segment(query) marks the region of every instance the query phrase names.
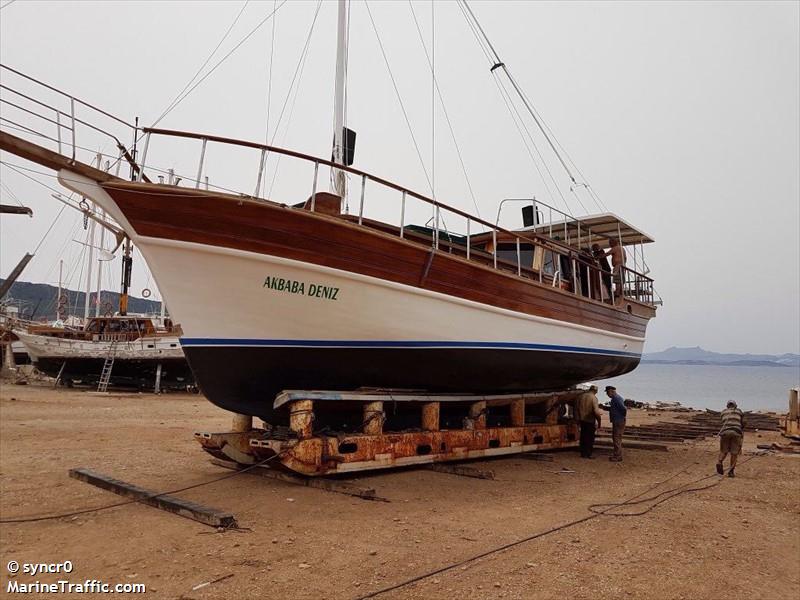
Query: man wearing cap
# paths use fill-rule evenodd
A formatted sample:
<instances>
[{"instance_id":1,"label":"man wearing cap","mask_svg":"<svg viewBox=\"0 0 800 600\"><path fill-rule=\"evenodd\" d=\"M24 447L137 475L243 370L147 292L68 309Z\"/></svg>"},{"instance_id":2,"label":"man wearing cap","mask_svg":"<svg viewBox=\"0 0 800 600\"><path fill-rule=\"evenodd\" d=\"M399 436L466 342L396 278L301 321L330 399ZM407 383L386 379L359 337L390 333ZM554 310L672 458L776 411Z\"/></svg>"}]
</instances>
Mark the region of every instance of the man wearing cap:
<instances>
[{"instance_id":1,"label":"man wearing cap","mask_svg":"<svg viewBox=\"0 0 800 600\"><path fill-rule=\"evenodd\" d=\"M596 394L598 390L597 386L591 385L589 390L579 395L575 402L575 416L579 423L580 427L580 453L582 458L591 459L595 440L596 429L601 428L601 414Z\"/></svg>"},{"instance_id":2,"label":"man wearing cap","mask_svg":"<svg viewBox=\"0 0 800 600\"><path fill-rule=\"evenodd\" d=\"M609 408L609 415L612 425L613 454L608 460L620 463L623 459L622 454L622 438L625 427L627 408L625 407L624 400L617 392L615 386L606 386L605 391L610 399Z\"/></svg>"},{"instance_id":3,"label":"man wearing cap","mask_svg":"<svg viewBox=\"0 0 800 600\"><path fill-rule=\"evenodd\" d=\"M728 472L728 477L735 477L734 471L738 456L741 452L743 436L744 424L743 414L734 401L728 401L726 409L721 412L722 427L719 434L720 438L720 451L716 468L718 474L722 475L724 472L723 462L726 456L730 453L730 468Z\"/></svg>"}]
</instances>

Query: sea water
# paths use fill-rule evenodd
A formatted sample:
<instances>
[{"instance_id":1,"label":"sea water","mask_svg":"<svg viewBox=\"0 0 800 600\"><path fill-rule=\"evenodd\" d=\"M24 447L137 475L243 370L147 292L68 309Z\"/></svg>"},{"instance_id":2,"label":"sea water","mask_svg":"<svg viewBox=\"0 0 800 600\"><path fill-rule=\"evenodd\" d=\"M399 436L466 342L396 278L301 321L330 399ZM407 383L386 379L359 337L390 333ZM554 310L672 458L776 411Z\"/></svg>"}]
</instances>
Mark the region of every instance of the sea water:
<instances>
[{"instance_id":1,"label":"sea water","mask_svg":"<svg viewBox=\"0 0 800 600\"><path fill-rule=\"evenodd\" d=\"M600 389L598 396L601 402L608 399L603 392L604 385L615 385L618 391L624 398L643 402L680 402L683 406L701 409L723 410L728 400L734 400L742 410L788 412L788 389L800 386L800 369L792 367L727 366L706 365L640 364L633 372L623 376L595 382Z\"/></svg>"}]
</instances>

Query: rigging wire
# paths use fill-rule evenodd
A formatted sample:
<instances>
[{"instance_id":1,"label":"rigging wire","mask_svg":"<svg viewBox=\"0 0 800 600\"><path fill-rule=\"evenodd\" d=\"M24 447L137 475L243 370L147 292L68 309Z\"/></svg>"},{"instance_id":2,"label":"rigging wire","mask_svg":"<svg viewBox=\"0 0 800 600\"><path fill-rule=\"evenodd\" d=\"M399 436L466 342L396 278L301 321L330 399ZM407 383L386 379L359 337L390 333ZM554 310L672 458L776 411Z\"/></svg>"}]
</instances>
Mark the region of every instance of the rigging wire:
<instances>
[{"instance_id":1,"label":"rigging wire","mask_svg":"<svg viewBox=\"0 0 800 600\"><path fill-rule=\"evenodd\" d=\"M249 0L245 0L241 8L233 21L229 26L218 43L202 64L197 70L192 77L170 103L156 120L153 125L154 126L164 118L175 106L181 96L192 84L207 65L227 38L232 30L239 20L245 9L249 3Z\"/></svg>"},{"instance_id":2,"label":"rigging wire","mask_svg":"<svg viewBox=\"0 0 800 600\"><path fill-rule=\"evenodd\" d=\"M187 97L220 66L259 29L283 7L289 0L282 0L282 2L271 12L265 17L252 29L206 73L190 87L179 95L168 108L150 127L154 127L170 112L175 108ZM215 50L209 58L214 55Z\"/></svg>"},{"instance_id":3,"label":"rigging wire","mask_svg":"<svg viewBox=\"0 0 800 600\"><path fill-rule=\"evenodd\" d=\"M541 155L528 128L509 94L498 78L491 77L500 95L519 134L523 144L529 156L552 203L556 205L556 198L531 149L532 143L541 159ZM491 66L492 58L490 53L475 27L460 3L458 5L482 52ZM560 191L558 184L554 181L556 189L562 199L562 203L568 213L569 207Z\"/></svg>"},{"instance_id":4,"label":"rigging wire","mask_svg":"<svg viewBox=\"0 0 800 600\"><path fill-rule=\"evenodd\" d=\"M288 133L300 87L312 36L322 4L322 0L319 0L309 28L307 36L285 98L273 133L273 137L267 145L273 146L278 133L289 100L292 96L292 91L296 81L298 86L294 89L294 93L282 139L284 141ZM276 180L280 163L283 156L281 153L276 160L276 164L270 184L269 191L267 195L271 197L273 188ZM266 176L264 183L266 190Z\"/></svg>"},{"instance_id":5,"label":"rigging wire","mask_svg":"<svg viewBox=\"0 0 800 600\"><path fill-rule=\"evenodd\" d=\"M4 182L0 181L0 185L13 200L21 207L26 208L23 204L19 199L14 193Z\"/></svg>"},{"instance_id":6,"label":"rigging wire","mask_svg":"<svg viewBox=\"0 0 800 600\"><path fill-rule=\"evenodd\" d=\"M456 138L453 126L451 121L439 86L438 79L434 75L433 77L436 90L444 116L450 132L461 168L472 200L477 212L478 217L481 217L475 194L466 168L460 148ZM433 74L433 65L423 38L421 28L414 10L412 0L408 0L409 5L421 44L425 53L426 59Z\"/></svg>"},{"instance_id":7,"label":"rigging wire","mask_svg":"<svg viewBox=\"0 0 800 600\"><path fill-rule=\"evenodd\" d=\"M270 45L270 53L268 67L267 101L266 112L265 137L264 135L265 144L268 144L269 136L270 112L271 107L272 87L273 61L274 55L275 37L277 17L272 18L272 27ZM273 0L273 13L275 12L277 4L277 0Z\"/></svg>"},{"instance_id":8,"label":"rigging wire","mask_svg":"<svg viewBox=\"0 0 800 600\"><path fill-rule=\"evenodd\" d=\"M540 121L536 112L528 102L528 98L517 83L507 66L503 63L484 30L466 0L459 0L471 17L480 33L485 40L494 62L492 70L499 68L505 72L512 85L519 95L531 115L564 168L573 183L577 183L571 171L548 134L547 131Z\"/></svg>"},{"instance_id":9,"label":"rigging wire","mask_svg":"<svg viewBox=\"0 0 800 600\"><path fill-rule=\"evenodd\" d=\"M368 0L363 0L382 55L394 89L396 97L400 106L415 149L429 187L433 191L432 182L427 170L409 119L408 114L403 103L395 78L392 71L381 39L369 5Z\"/></svg>"},{"instance_id":10,"label":"rigging wire","mask_svg":"<svg viewBox=\"0 0 800 600\"><path fill-rule=\"evenodd\" d=\"M2 10L6 8L15 2L17 1L15 0L8 0L6 3L1 6L0 5L0 10Z\"/></svg>"},{"instance_id":11,"label":"rigging wire","mask_svg":"<svg viewBox=\"0 0 800 600\"><path fill-rule=\"evenodd\" d=\"M530 98L519 85L507 66L503 63L477 18L466 0L459 0L459 5L464 7L462 11L466 18L467 12L481 36L485 41L485 45L481 45L492 64L491 71L502 69L527 110L545 138L573 184L569 189L581 205L584 210L588 212L585 206L576 192L576 188L585 187L591 198L600 210L609 210L586 181L585 177L573 159L569 156L564 147L558 140L552 130L535 108ZM568 165L568 160L583 181L577 181Z\"/></svg>"}]
</instances>

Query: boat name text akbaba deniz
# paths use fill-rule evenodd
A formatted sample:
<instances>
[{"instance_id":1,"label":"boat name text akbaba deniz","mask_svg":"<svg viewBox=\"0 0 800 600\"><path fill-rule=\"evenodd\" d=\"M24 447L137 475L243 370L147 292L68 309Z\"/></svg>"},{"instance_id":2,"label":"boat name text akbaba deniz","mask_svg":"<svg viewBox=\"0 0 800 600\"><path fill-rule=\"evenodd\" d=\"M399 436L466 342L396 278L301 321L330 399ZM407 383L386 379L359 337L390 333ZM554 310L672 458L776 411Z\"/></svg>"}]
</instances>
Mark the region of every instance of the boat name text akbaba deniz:
<instances>
[{"instance_id":1,"label":"boat name text akbaba deniz","mask_svg":"<svg viewBox=\"0 0 800 600\"><path fill-rule=\"evenodd\" d=\"M310 283L306 286L305 282L278 277L266 276L262 287L268 288L276 291L302 295L330 300L337 300L339 289L338 287L319 285L321 284Z\"/></svg>"}]
</instances>

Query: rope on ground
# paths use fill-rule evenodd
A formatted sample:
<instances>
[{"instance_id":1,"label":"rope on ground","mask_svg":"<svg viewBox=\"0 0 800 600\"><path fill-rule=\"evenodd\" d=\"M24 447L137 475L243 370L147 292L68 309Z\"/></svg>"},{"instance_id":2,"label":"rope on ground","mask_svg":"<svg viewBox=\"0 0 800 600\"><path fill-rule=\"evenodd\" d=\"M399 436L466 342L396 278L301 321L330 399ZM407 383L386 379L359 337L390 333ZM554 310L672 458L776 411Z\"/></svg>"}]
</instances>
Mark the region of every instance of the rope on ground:
<instances>
[{"instance_id":1,"label":"rope on ground","mask_svg":"<svg viewBox=\"0 0 800 600\"><path fill-rule=\"evenodd\" d=\"M132 499L111 504L52 515L21 517L10 519L0 519L0 524L15 523L25 523L59 519L93 512L97 512L117 507L142 502L138 499ZM262 461L225 475L206 481L176 489L166 491L149 496L147 499L158 498L170 494L175 494L204 486L231 478L261 466L282 455L287 451L285 450Z\"/></svg>"},{"instance_id":2,"label":"rope on ground","mask_svg":"<svg viewBox=\"0 0 800 600\"><path fill-rule=\"evenodd\" d=\"M366 600L413 584L431 577L497 553L572 527L607 514L615 508L643 503L649 499L639 499L643 496L663 484L686 472L687 464L668 478L654 484L644 491L620 503L598 504L588 507L592 514L523 538L488 550L476 555L405 580L356 598L355 600ZM710 485L696 489L687 489L659 501L655 505L640 513L644 514L659 504L680 494L691 491L697 491L718 485L720 481ZM697 480L661 493L650 498L651 500L701 480ZM634 514L629 514L611 513L610 516L637 516ZM762 454L760 454L750 457L739 464L743 464ZM609 506L602 510L591 510L598 506ZM710 475L701 479L707 479L716 475Z\"/></svg>"},{"instance_id":3,"label":"rope on ground","mask_svg":"<svg viewBox=\"0 0 800 600\"><path fill-rule=\"evenodd\" d=\"M631 502L619 503L604 503L592 504L587 509L598 515L603 514L616 517L639 516L646 514L661 504L675 497L686 493L706 490L720 485L723 479L717 474L711 474L670 489L650 497ZM610 512L617 508L624 506L631 506L645 503L656 500L655 503L643 510L636 512ZM716 477L716 481L703 486L680 489L686 486L702 482ZM751 456L738 463L737 466L744 464L757 457L765 455L767 453L760 453Z\"/></svg>"}]
</instances>

